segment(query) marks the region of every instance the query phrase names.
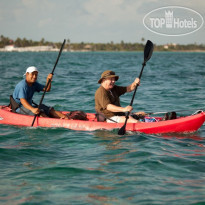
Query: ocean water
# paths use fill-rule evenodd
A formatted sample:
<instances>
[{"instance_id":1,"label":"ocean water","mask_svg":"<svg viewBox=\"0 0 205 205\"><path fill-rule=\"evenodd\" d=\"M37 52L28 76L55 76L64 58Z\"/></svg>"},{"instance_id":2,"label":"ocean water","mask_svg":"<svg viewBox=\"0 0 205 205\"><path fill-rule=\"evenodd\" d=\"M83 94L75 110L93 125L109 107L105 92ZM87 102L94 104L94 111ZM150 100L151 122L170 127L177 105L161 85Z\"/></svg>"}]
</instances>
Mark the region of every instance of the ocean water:
<instances>
[{"instance_id":1,"label":"ocean water","mask_svg":"<svg viewBox=\"0 0 205 205\"><path fill-rule=\"evenodd\" d=\"M27 204L52 204L56 205L65 204L138 204L142 205L159 204L205 204L205 126L203 125L197 132L189 134L152 135L136 133L128 133L123 136L118 136L116 131L96 131L92 132L76 131L59 128L52 129L44 128L28 128L4 125L0 125L0 204L6 205ZM205 100L204 96L205 84L205 53L155 52L145 67L141 80L141 84L137 91L133 106L135 111L158 112L188 110L185 112L177 112L178 115L192 114L199 109L205 109ZM139 74L142 66L143 58L143 52L104 52L70 53L63 52L55 71L51 92L46 94L43 103L53 106L58 110L82 110L86 112L94 112L94 94L98 86L97 82L102 72L108 69L114 70L120 77L117 83L119 85L129 85ZM39 75L38 82L46 83L46 77L53 69L58 53L54 52L32 53L27 52L23 53L0 53L0 105L7 104L15 86L22 78L27 66L36 65L39 69ZM129 93L121 97L121 103L124 107L129 104L133 93ZM42 94L35 94L34 101L39 102Z\"/></svg>"}]
</instances>

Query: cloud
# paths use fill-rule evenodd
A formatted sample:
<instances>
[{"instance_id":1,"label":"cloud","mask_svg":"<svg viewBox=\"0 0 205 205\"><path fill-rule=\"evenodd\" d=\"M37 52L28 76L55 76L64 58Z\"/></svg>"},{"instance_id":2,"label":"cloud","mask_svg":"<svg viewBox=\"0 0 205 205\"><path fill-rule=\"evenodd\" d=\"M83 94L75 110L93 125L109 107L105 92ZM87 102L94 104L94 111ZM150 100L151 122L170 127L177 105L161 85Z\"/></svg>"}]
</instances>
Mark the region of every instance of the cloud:
<instances>
[{"instance_id":1,"label":"cloud","mask_svg":"<svg viewBox=\"0 0 205 205\"><path fill-rule=\"evenodd\" d=\"M158 39L158 42L162 40L161 36L152 35L143 25L143 17L149 12L154 9L165 6L175 5L187 7L196 10L203 16L204 16L205 1L199 0L192 1L182 0L181 1L175 0L104 0L23 0L14 0L10 1L6 0L0 0L0 25L2 34L11 37L22 37L31 38L38 41L39 35L47 40L55 41L63 37L69 38L73 41L77 42L82 41L107 42L111 41L118 42L122 40L132 42L140 39L143 37L152 37ZM202 36L204 30L201 29L194 38L201 42L205 42ZM189 36L182 39L185 40L190 41L191 37ZM165 42L170 39L164 38Z\"/></svg>"},{"instance_id":2,"label":"cloud","mask_svg":"<svg viewBox=\"0 0 205 205\"><path fill-rule=\"evenodd\" d=\"M128 4L127 1L123 0L111 0L113 1L107 0L103 0L105 1L99 0L89 0L84 4L84 8L90 16L87 16L89 20L88 22L90 26L94 24L99 25L107 25L120 22L120 23L124 23L126 22L128 23L137 17L137 9L139 5L138 4L135 0L132 4Z\"/></svg>"},{"instance_id":3,"label":"cloud","mask_svg":"<svg viewBox=\"0 0 205 205\"><path fill-rule=\"evenodd\" d=\"M39 28L43 28L43 27L48 25L51 24L52 20L51 18L46 18L48 19L43 19L38 22L38 26Z\"/></svg>"},{"instance_id":4,"label":"cloud","mask_svg":"<svg viewBox=\"0 0 205 205\"><path fill-rule=\"evenodd\" d=\"M38 2L39 1L27 0L21 0L22 4L23 5L28 8L32 8L36 7L36 6Z\"/></svg>"}]
</instances>

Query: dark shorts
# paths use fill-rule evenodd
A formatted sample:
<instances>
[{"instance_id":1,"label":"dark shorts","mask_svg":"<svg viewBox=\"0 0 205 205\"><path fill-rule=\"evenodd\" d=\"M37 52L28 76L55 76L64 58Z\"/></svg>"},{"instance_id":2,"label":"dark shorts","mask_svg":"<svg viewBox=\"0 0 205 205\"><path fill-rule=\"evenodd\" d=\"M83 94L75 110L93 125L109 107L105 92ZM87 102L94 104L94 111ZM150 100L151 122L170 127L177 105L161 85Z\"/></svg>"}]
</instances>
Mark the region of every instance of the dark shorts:
<instances>
[{"instance_id":1,"label":"dark shorts","mask_svg":"<svg viewBox=\"0 0 205 205\"><path fill-rule=\"evenodd\" d=\"M35 114L29 110L22 106L22 107L17 109L16 112L20 114L30 115L34 116ZM49 107L43 104L40 106L41 113L42 112L46 114L46 115L50 117L50 112L52 108L53 107ZM36 108L37 108L37 106L33 106Z\"/></svg>"}]
</instances>

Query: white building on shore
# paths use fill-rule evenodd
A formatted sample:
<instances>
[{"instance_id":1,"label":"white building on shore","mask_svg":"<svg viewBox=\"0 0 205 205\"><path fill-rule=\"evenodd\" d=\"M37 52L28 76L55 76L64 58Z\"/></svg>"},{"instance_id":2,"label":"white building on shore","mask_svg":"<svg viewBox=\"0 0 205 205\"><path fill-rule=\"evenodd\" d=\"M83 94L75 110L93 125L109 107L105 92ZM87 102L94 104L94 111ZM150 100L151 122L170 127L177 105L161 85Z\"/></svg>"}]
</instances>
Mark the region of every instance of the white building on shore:
<instances>
[{"instance_id":1,"label":"white building on shore","mask_svg":"<svg viewBox=\"0 0 205 205\"><path fill-rule=\"evenodd\" d=\"M39 46L23 47L15 47L15 45L9 45L7 46L3 47L5 48L0 48L0 51L7 52L37 52L52 51L59 51L59 49L57 48L53 48L53 46Z\"/></svg>"}]
</instances>

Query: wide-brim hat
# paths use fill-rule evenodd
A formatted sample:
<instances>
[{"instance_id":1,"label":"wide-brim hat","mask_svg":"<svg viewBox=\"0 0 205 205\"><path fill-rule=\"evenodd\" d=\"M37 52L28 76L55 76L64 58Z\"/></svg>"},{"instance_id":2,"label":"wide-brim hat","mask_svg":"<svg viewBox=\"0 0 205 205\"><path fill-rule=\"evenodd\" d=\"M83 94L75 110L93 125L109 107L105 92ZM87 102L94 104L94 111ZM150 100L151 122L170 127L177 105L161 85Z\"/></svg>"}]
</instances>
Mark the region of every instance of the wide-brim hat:
<instances>
[{"instance_id":1,"label":"wide-brim hat","mask_svg":"<svg viewBox=\"0 0 205 205\"><path fill-rule=\"evenodd\" d=\"M119 78L120 77L114 74L116 73L110 70L107 70L105 71L101 74L101 77L98 81L99 84L101 84L102 80L108 78L113 78L114 76L116 82Z\"/></svg>"}]
</instances>

